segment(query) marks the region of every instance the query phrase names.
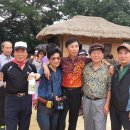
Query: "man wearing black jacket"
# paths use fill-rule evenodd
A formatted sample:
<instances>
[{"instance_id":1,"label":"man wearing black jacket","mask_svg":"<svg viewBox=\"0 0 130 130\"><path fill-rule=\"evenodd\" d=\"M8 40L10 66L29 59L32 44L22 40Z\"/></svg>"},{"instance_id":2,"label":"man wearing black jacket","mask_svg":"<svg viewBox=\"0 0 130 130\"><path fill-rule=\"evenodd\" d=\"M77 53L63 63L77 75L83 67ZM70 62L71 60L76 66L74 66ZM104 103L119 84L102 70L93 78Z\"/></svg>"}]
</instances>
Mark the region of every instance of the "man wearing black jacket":
<instances>
[{"instance_id":1,"label":"man wearing black jacket","mask_svg":"<svg viewBox=\"0 0 130 130\"><path fill-rule=\"evenodd\" d=\"M6 130L17 130L17 128L20 130L29 130L30 121L32 110L32 95L29 95L28 92L28 77L29 73L33 72L35 73L37 72L35 66L27 62L26 57L27 59L27 45L25 42L19 41L21 42L16 42L14 48L14 59L9 62L2 67L1 72L3 73L4 77L3 76L3 81L6 81L5 98L5 118ZM2 79L2 78L0 79L1 81Z\"/></svg>"},{"instance_id":2,"label":"man wearing black jacket","mask_svg":"<svg viewBox=\"0 0 130 130\"><path fill-rule=\"evenodd\" d=\"M130 130L130 45L127 43L122 43L117 49L119 60L119 62L120 64L116 66L114 70L114 74L112 78L112 84L111 91L112 89L111 101L110 112L111 124L112 130L121 130L122 126L124 129L125 130Z\"/></svg>"}]
</instances>

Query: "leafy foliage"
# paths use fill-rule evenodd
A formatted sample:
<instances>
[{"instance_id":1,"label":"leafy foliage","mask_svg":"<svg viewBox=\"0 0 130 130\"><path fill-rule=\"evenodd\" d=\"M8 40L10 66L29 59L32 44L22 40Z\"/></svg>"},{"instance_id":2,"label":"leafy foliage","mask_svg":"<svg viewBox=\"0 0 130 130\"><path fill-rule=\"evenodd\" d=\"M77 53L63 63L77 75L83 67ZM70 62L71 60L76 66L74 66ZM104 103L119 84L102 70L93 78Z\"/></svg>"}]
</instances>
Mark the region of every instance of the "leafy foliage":
<instances>
[{"instance_id":1,"label":"leafy foliage","mask_svg":"<svg viewBox=\"0 0 130 130\"><path fill-rule=\"evenodd\" d=\"M4 18L3 22L0 22L0 41L9 40L13 42L13 43L17 41L26 41L31 49L35 46L40 43L40 42L35 39L36 35L41 29L42 28L50 24L53 24L54 21L58 21L61 18L57 10L57 6L55 1L41 0L1 0L0 3L0 16ZM45 9L43 8L46 7Z\"/></svg>"},{"instance_id":2,"label":"leafy foliage","mask_svg":"<svg viewBox=\"0 0 130 130\"><path fill-rule=\"evenodd\" d=\"M58 21L62 19L67 19L72 17L76 15L97 16L102 17L110 21L121 25L125 25L130 26L130 4L129 0L0 0L0 17L2 17L3 21L0 20L0 42L7 40L14 42L22 40L27 42L31 50L38 44L42 42L36 40L35 38L37 33L44 27L52 24L56 21Z\"/></svg>"},{"instance_id":3,"label":"leafy foliage","mask_svg":"<svg viewBox=\"0 0 130 130\"><path fill-rule=\"evenodd\" d=\"M64 0L64 4L61 8L65 15L67 15L69 18L76 15L94 16L97 16L102 17L112 22L123 25L130 25L130 4L129 0Z\"/></svg>"}]
</instances>

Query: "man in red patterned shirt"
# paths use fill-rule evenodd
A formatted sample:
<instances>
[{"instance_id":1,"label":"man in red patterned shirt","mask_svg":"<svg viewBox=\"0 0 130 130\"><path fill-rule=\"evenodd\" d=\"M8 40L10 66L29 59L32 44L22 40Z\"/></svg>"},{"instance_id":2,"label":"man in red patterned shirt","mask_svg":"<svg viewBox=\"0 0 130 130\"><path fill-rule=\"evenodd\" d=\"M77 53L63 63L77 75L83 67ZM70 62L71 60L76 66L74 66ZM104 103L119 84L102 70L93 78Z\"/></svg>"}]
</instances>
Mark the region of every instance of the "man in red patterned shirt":
<instances>
[{"instance_id":1,"label":"man in red patterned shirt","mask_svg":"<svg viewBox=\"0 0 130 130\"><path fill-rule=\"evenodd\" d=\"M69 112L69 125L68 130L76 130L76 126L78 117L79 110L81 102L81 98L82 94L81 95L82 79L82 75L83 69L86 63L87 63L91 60L88 58L82 57L78 57L79 47L79 42L78 40L73 38L69 38L66 42L65 45L67 49L69 54L68 57L66 57L62 58L61 64L62 72L62 85L63 95L67 96L66 97L66 103L64 108L62 112L60 113L58 126L58 130L64 130L65 128L65 120L68 110Z\"/></svg>"}]
</instances>

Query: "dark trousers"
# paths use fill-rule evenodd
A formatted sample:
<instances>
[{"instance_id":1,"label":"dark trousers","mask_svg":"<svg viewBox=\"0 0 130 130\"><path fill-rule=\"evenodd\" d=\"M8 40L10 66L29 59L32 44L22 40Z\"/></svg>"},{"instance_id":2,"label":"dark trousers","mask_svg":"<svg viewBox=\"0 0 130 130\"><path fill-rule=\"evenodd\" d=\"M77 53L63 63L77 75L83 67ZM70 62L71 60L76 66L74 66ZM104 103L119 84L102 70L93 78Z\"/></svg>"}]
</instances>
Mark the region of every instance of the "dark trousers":
<instances>
[{"instance_id":1,"label":"dark trousers","mask_svg":"<svg viewBox=\"0 0 130 130\"><path fill-rule=\"evenodd\" d=\"M116 109L112 106L110 108L110 112L111 126L111 130L121 130L123 125L124 130L130 130L130 120L128 120L128 112L122 111L120 111Z\"/></svg>"},{"instance_id":2,"label":"dark trousers","mask_svg":"<svg viewBox=\"0 0 130 130\"><path fill-rule=\"evenodd\" d=\"M37 113L37 119L40 129L41 130L57 130L57 125L59 113L58 111L54 111L53 108L51 109L46 108L46 106L39 102L38 104Z\"/></svg>"},{"instance_id":3,"label":"dark trousers","mask_svg":"<svg viewBox=\"0 0 130 130\"><path fill-rule=\"evenodd\" d=\"M69 110L69 125L68 130L76 130L76 128L78 116L79 111L81 103L81 88L77 88L75 89L63 89L63 95L67 96L66 97L65 105L63 110L59 113L58 129L59 130L65 130L65 122L67 113Z\"/></svg>"},{"instance_id":4,"label":"dark trousers","mask_svg":"<svg viewBox=\"0 0 130 130\"><path fill-rule=\"evenodd\" d=\"M0 125L5 125L4 118L4 111L5 97L5 88L4 87L0 87Z\"/></svg>"},{"instance_id":5,"label":"dark trousers","mask_svg":"<svg viewBox=\"0 0 130 130\"><path fill-rule=\"evenodd\" d=\"M20 97L14 96L6 96L5 99L5 118L6 130L17 130L17 126L18 128L18 130L29 130L31 116L32 110L32 97L31 95L27 95L27 96Z\"/></svg>"}]
</instances>

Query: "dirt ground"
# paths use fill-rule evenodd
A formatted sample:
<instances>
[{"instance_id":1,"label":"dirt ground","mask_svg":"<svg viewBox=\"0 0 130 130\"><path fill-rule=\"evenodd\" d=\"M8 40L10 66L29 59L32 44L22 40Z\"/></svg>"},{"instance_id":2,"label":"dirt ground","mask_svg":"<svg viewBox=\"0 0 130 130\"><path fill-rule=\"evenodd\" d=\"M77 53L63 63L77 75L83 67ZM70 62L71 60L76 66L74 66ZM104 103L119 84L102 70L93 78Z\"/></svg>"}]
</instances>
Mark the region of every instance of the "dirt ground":
<instances>
[{"instance_id":1,"label":"dirt ground","mask_svg":"<svg viewBox=\"0 0 130 130\"><path fill-rule=\"evenodd\" d=\"M37 123L36 118L36 112L37 111L33 110L31 121L30 130L40 130ZM83 124L84 124L83 120L83 116L79 116L77 126L77 130L84 130ZM110 120L108 115L107 126L107 130L111 130L110 124ZM68 118L66 121L68 122ZM67 128L65 129L67 130ZM68 126L68 123L67 124Z\"/></svg>"}]
</instances>

